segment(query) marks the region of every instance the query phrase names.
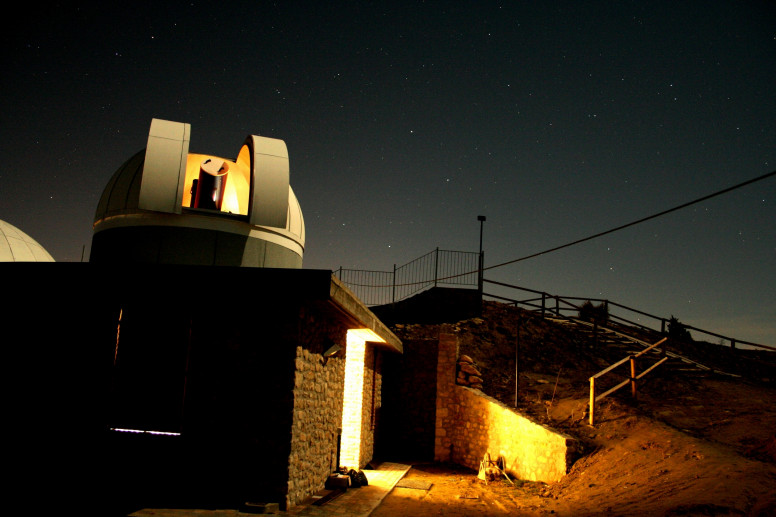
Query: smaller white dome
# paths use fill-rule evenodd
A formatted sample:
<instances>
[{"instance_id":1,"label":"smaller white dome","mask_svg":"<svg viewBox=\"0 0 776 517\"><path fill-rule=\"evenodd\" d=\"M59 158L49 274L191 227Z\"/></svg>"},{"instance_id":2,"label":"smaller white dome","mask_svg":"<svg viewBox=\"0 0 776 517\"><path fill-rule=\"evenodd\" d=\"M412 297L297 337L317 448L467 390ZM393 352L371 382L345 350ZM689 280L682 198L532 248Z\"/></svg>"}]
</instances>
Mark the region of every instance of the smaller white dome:
<instances>
[{"instance_id":1,"label":"smaller white dome","mask_svg":"<svg viewBox=\"0 0 776 517\"><path fill-rule=\"evenodd\" d=\"M0 262L54 262L53 257L36 241L28 235L14 226L4 221L0 220Z\"/></svg>"}]
</instances>

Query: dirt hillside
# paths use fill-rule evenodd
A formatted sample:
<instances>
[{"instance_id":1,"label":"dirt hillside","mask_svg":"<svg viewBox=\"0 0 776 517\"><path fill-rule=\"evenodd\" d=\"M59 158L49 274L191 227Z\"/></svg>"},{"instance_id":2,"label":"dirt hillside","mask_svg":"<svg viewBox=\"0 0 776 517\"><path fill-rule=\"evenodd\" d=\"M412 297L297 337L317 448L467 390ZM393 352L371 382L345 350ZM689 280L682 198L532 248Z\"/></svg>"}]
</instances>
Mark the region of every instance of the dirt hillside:
<instances>
[{"instance_id":1,"label":"dirt hillside","mask_svg":"<svg viewBox=\"0 0 776 517\"><path fill-rule=\"evenodd\" d=\"M519 370L518 409L543 424L562 431L580 440L581 454L566 477L553 485L518 482L515 487L504 482L483 486L471 474L455 473L459 482L437 480L437 498L445 483L458 493L476 488L483 512L468 511L460 515L542 515L776 515L776 366L775 355L750 353L707 343L690 343L671 347L695 360L735 375L679 370L661 365L639 385L638 398L633 400L627 387L601 402L594 428L588 424L589 377L625 356L621 350L613 350L591 341L589 337L526 311L495 302L486 302L481 316L446 325L445 330L458 334L462 353L473 357L483 374L483 391L508 405L515 405L515 369ZM432 337L440 332L441 324L394 324L394 330L401 339ZM401 503L420 502L423 498L414 493ZM609 382L613 385L628 375L624 369ZM433 515L425 507L411 510L418 515ZM645 369L652 361L648 357L640 368ZM443 513L456 515L449 507ZM413 475L424 475L420 468Z\"/></svg>"}]
</instances>

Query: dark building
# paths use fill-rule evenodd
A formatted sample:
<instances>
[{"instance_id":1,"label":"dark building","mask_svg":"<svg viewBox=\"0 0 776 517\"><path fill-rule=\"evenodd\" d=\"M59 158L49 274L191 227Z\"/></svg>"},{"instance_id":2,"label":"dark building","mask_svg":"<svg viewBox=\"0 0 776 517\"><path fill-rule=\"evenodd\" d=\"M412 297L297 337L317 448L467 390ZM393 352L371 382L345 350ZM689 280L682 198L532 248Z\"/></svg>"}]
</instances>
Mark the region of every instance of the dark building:
<instances>
[{"instance_id":1,"label":"dark building","mask_svg":"<svg viewBox=\"0 0 776 517\"><path fill-rule=\"evenodd\" d=\"M294 505L323 488L328 476L338 467L360 468L373 458L375 430L380 419L383 355L401 353L401 342L329 271L301 269L305 233L301 211L288 182L288 158L283 141L249 136L234 161L188 153L189 125L153 120L147 149L132 157L113 175L97 208L91 263L0 263L10 307L2 312L7 371L14 377L4 385L9 398L5 437L17 453L9 466L15 474L9 492L46 509L78 507L80 511L106 515L148 506L237 507L249 501Z\"/></svg>"}]
</instances>

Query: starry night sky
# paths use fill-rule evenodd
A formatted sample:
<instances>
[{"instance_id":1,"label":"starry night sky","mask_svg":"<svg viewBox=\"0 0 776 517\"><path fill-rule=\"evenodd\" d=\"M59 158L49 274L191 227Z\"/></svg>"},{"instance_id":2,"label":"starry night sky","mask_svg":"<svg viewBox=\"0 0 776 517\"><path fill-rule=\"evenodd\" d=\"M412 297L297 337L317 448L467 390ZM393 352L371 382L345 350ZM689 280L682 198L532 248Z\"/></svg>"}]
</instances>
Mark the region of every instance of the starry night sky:
<instances>
[{"instance_id":1,"label":"starry night sky","mask_svg":"<svg viewBox=\"0 0 776 517\"><path fill-rule=\"evenodd\" d=\"M50 8L29 7L3 34L2 118L0 218L26 231L60 261L79 261L84 247L88 258L92 219L101 193L115 169L145 145L152 117L191 123L191 151L234 158L246 135L255 134L286 140L290 156L292 184L304 212L307 232L305 268L391 269L436 248L476 251L479 243L478 215L486 215L484 243L486 267L586 237L776 170L776 9L772 2L337 2L250 2L162 2ZM537 258L487 271L486 278L569 296L601 297L740 339L776 346L776 178L772 177L733 192L613 234Z\"/></svg>"}]
</instances>

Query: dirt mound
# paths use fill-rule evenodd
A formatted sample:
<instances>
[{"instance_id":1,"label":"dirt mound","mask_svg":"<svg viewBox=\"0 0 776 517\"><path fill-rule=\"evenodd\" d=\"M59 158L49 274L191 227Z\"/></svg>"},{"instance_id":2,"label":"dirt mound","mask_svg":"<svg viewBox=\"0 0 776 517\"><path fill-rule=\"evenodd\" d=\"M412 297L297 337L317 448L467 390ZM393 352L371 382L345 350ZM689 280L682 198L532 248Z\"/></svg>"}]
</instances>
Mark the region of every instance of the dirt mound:
<instances>
[{"instance_id":1,"label":"dirt mound","mask_svg":"<svg viewBox=\"0 0 776 517\"><path fill-rule=\"evenodd\" d=\"M562 481L536 490L534 484L518 483L518 487L494 487L477 497L491 497L498 503L482 514L498 515L502 506L512 513L574 515L776 515L776 435L776 391L772 386L771 356L761 357L754 369L746 367L751 361L741 359L730 363L742 377L710 374L678 373L659 367L639 385L638 398L632 400L627 388L602 401L595 428L587 424L589 377L623 357L622 353L591 343L586 337L529 312L494 302L486 302L482 316L447 325L444 330L458 334L461 353L472 357L483 375L483 392L513 407L517 398L517 408L542 423L576 437L582 445L582 454ZM393 327L399 338L430 338L439 334L442 325L397 324ZM718 346L700 359L722 363L729 350ZM426 515L420 506L412 514ZM515 385L516 371L520 382Z\"/></svg>"}]
</instances>

